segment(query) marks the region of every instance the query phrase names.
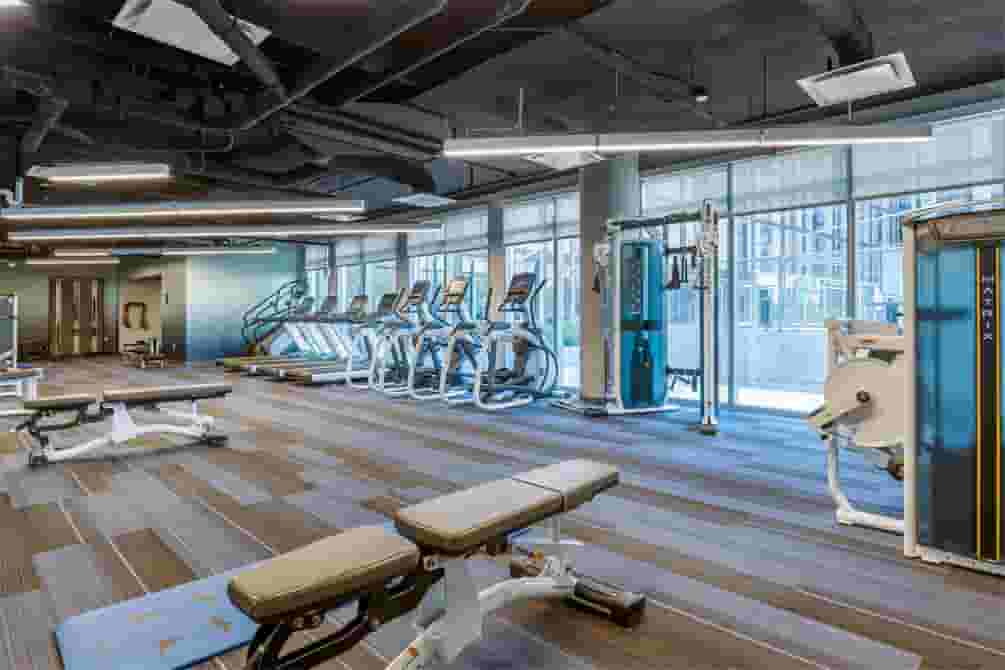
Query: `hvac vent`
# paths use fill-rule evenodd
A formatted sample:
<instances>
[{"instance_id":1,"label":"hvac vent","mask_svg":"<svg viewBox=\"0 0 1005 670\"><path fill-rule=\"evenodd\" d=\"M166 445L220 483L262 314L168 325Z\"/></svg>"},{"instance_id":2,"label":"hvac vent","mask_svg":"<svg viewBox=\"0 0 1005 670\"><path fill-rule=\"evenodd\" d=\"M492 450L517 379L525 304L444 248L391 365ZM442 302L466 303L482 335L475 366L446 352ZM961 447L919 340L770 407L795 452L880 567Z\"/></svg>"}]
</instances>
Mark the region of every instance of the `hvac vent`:
<instances>
[{"instance_id":1,"label":"hvac vent","mask_svg":"<svg viewBox=\"0 0 1005 670\"><path fill-rule=\"evenodd\" d=\"M799 80L800 87L820 106L849 102L916 86L916 82L903 52L894 54L844 67L821 74Z\"/></svg>"},{"instance_id":2,"label":"hvac vent","mask_svg":"<svg viewBox=\"0 0 1005 670\"><path fill-rule=\"evenodd\" d=\"M446 206L457 202L453 199L429 193L419 193L395 198L392 202L416 207L427 208L436 208Z\"/></svg>"},{"instance_id":3,"label":"hvac vent","mask_svg":"<svg viewBox=\"0 0 1005 670\"><path fill-rule=\"evenodd\" d=\"M229 66L234 65L240 57L216 36L197 14L187 7L172 0L127 0L112 23L117 27ZM238 18L239 25L252 42L259 44L270 35L270 31Z\"/></svg>"},{"instance_id":4,"label":"hvac vent","mask_svg":"<svg viewBox=\"0 0 1005 670\"><path fill-rule=\"evenodd\" d=\"M522 158L549 168L561 171L577 168L602 161L605 159L598 154L591 152L570 152L556 153L544 152L546 153L529 154L522 156Z\"/></svg>"}]
</instances>

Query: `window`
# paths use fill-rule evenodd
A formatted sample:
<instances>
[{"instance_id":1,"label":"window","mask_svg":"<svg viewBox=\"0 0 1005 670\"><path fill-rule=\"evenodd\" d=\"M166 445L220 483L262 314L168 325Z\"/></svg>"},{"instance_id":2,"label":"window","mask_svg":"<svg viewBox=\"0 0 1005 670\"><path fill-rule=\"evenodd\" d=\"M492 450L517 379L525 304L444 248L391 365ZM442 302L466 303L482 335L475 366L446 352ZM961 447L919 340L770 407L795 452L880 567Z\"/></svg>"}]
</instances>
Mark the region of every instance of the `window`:
<instances>
[{"instance_id":1,"label":"window","mask_svg":"<svg viewBox=\"0 0 1005 670\"><path fill-rule=\"evenodd\" d=\"M466 305L470 318L479 319L485 315L484 307L490 285L488 269L488 249L448 253L445 258L445 272L448 279L463 276L469 278L469 285Z\"/></svg>"},{"instance_id":2,"label":"window","mask_svg":"<svg viewBox=\"0 0 1005 670\"><path fill-rule=\"evenodd\" d=\"M364 294L364 276L362 258L363 244L361 239L346 237L338 240L335 247L336 284L339 313L347 311L353 296Z\"/></svg>"},{"instance_id":3,"label":"window","mask_svg":"<svg viewBox=\"0 0 1005 670\"><path fill-rule=\"evenodd\" d=\"M375 308L383 294L396 292L397 278L396 265L398 240L397 235L372 235L363 239L362 253L364 264L364 291L368 297L371 307Z\"/></svg>"},{"instance_id":4,"label":"window","mask_svg":"<svg viewBox=\"0 0 1005 670\"><path fill-rule=\"evenodd\" d=\"M307 284L308 295L312 297L317 305L329 295L330 259L330 247L326 245L308 245L305 249L305 276Z\"/></svg>"},{"instance_id":5,"label":"window","mask_svg":"<svg viewBox=\"0 0 1005 670\"><path fill-rule=\"evenodd\" d=\"M506 248L506 279L508 283L516 273L534 272L539 282L547 282L538 297L536 318L546 341L555 351L559 361L559 386L570 387L579 386L580 372L580 344L579 340L580 294L579 193L566 193L515 203L503 209L503 241Z\"/></svg>"},{"instance_id":6,"label":"window","mask_svg":"<svg viewBox=\"0 0 1005 670\"><path fill-rule=\"evenodd\" d=\"M846 254L829 243L831 236L847 236L847 207L842 204L743 216L736 219L736 238L774 239L770 249L759 247L756 257L739 250L734 260L737 277L734 300L737 307L733 330L735 358L734 362L736 397L739 404L798 411L812 411L822 400L821 391L826 372L824 320L846 316L847 280ZM811 239L805 250L791 241L804 236ZM787 362L795 360L800 362L796 367Z\"/></svg>"},{"instance_id":7,"label":"window","mask_svg":"<svg viewBox=\"0 0 1005 670\"><path fill-rule=\"evenodd\" d=\"M409 280L412 285L417 281L422 280L430 281L433 287L438 287L445 281L444 276L444 267L442 254L409 258Z\"/></svg>"}]
</instances>

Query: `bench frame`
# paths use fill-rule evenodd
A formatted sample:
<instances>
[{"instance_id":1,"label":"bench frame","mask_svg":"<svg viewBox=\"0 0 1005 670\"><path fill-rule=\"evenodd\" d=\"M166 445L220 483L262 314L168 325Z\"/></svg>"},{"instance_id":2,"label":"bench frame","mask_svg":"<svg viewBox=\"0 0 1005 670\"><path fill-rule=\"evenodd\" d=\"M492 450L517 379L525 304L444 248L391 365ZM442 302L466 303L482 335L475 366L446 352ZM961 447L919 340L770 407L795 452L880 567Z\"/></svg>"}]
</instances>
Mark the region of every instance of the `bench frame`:
<instances>
[{"instance_id":1,"label":"bench frame","mask_svg":"<svg viewBox=\"0 0 1005 670\"><path fill-rule=\"evenodd\" d=\"M198 412L198 400L194 400L148 401L132 403L125 401L101 402L99 414L89 414L86 408L70 410L44 410L36 412L28 421L19 428L31 436L31 448L28 465L35 466L78 458L86 454L112 447L117 447L133 439L152 434L173 434L188 437L211 446L222 446L227 442L227 436L213 432L214 418ZM87 423L101 422L109 416L112 420L112 429L107 435L73 446L56 448L45 433L72 428ZM166 416L188 422L188 425L164 424L136 424L130 412L129 407L141 407L150 411L159 412ZM44 426L39 423L40 419L69 411L76 412L76 418L63 424ZM167 402L190 402L190 412L181 412L160 407Z\"/></svg>"},{"instance_id":2,"label":"bench frame","mask_svg":"<svg viewBox=\"0 0 1005 670\"><path fill-rule=\"evenodd\" d=\"M644 596L618 590L575 575L565 548L580 542L560 539L560 515L550 518L551 537L544 540L522 540L521 543L550 548L554 553L548 556L534 551L529 562L513 561L510 570L511 578L479 591L466 559L483 552L493 557L513 550L507 538L494 541L465 556L447 556L423 551L419 566L399 583L373 592L351 595L307 613L296 613L281 622L267 622L262 624L249 648L247 670L305 670L347 651L381 626L413 610L418 610L414 625L419 635L387 666L385 670L417 670L450 664L469 646L482 639L484 620L492 612L520 601L539 599L569 600L584 606L594 613L605 614L624 627L635 627L641 622L645 604ZM323 624L327 613L353 601L358 601L357 615L333 634L281 656L283 646L295 631L316 628Z\"/></svg>"},{"instance_id":3,"label":"bench frame","mask_svg":"<svg viewBox=\"0 0 1005 670\"><path fill-rule=\"evenodd\" d=\"M38 385L43 376L43 368L36 368L33 375L29 377L21 377L13 379L9 378L4 379L2 373L0 373L0 398L15 398L21 400L34 400L38 398Z\"/></svg>"}]
</instances>

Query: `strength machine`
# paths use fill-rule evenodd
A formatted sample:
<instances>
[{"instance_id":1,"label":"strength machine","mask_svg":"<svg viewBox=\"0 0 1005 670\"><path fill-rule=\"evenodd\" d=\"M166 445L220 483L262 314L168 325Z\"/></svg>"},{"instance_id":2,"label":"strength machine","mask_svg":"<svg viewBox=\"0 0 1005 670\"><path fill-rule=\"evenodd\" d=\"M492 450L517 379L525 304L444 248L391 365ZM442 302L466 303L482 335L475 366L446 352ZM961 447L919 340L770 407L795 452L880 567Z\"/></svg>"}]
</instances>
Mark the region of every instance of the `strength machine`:
<instances>
[{"instance_id":1,"label":"strength machine","mask_svg":"<svg viewBox=\"0 0 1005 670\"><path fill-rule=\"evenodd\" d=\"M827 461L828 488L837 508L836 517L840 524L865 526L903 534L904 522L899 518L867 512L854 507L841 488L839 458L842 450L858 452L899 482L904 476L905 390L907 382L906 375L905 340L894 323L832 320L827 322L828 372L824 387L825 403L806 418L810 424L828 444Z\"/></svg>"},{"instance_id":2,"label":"strength machine","mask_svg":"<svg viewBox=\"0 0 1005 670\"><path fill-rule=\"evenodd\" d=\"M607 381L607 401L600 403L579 399L553 401L556 406L594 416L664 412L678 409L667 400L671 389L667 379L684 376L700 380L700 433L713 434L718 433L718 380L717 331L719 214L708 202L698 211L655 218L612 221L607 224L607 241L593 249L595 272L594 291L601 292L606 324L603 335L605 344L604 370ZM682 282L679 267L675 264L670 280L666 279L666 257L683 258L684 267L691 265L689 284L699 295L699 330L701 352L698 369L675 368L667 364L668 338L664 291L679 287ZM629 239L628 233L655 226L699 224L692 244L670 249L657 239Z\"/></svg>"}]
</instances>

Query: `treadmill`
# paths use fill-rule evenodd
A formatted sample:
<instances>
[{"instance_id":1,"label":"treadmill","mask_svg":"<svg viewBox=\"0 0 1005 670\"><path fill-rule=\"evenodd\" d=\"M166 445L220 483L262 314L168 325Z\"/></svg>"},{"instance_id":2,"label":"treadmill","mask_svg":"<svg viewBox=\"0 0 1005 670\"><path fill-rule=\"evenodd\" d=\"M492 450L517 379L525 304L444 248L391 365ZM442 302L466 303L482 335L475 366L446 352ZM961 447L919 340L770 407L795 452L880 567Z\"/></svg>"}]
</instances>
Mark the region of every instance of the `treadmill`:
<instances>
[{"instance_id":1,"label":"treadmill","mask_svg":"<svg viewBox=\"0 0 1005 670\"><path fill-rule=\"evenodd\" d=\"M356 354L362 352L367 356L363 359L354 359L351 374L352 380L368 379L373 345L373 333L382 326L385 320L396 315L398 306L405 298L404 291L396 293L386 293L381 298L374 313L367 314L365 310L366 304L362 305L363 309L357 311L349 310L349 350ZM347 367L344 361L340 363L322 363L312 366L284 370L281 376L296 382L306 384L321 384L347 380Z\"/></svg>"},{"instance_id":2,"label":"treadmill","mask_svg":"<svg viewBox=\"0 0 1005 670\"><path fill-rule=\"evenodd\" d=\"M322 343L326 351L325 355L307 358L295 361L286 361L256 366L255 373L281 379L287 379L290 372L338 365L343 371L350 360L357 379L368 376L369 360L357 359L353 354L351 344L345 331L353 323L366 318L368 298L365 294L353 297L347 313L336 313L334 298L325 301L324 306L327 310L320 310L313 315L296 323L309 338Z\"/></svg>"}]
</instances>

